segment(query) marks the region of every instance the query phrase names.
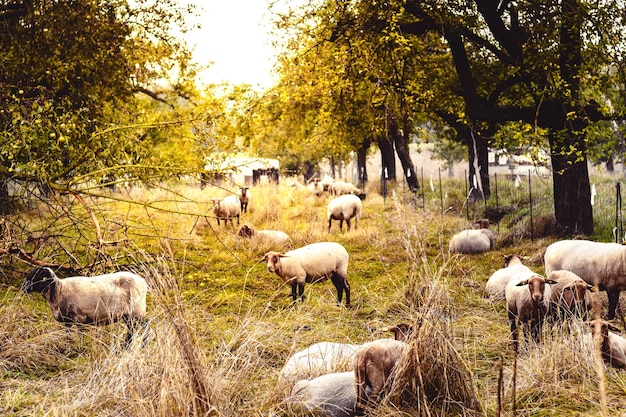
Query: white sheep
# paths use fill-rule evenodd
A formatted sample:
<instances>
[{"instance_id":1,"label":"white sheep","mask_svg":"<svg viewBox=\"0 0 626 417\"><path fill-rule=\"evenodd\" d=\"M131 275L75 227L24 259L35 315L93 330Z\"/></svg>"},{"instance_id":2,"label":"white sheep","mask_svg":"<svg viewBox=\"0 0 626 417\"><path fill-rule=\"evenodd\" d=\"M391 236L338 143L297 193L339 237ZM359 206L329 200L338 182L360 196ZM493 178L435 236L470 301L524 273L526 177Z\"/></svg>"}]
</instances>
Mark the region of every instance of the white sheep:
<instances>
[{"instance_id":1,"label":"white sheep","mask_svg":"<svg viewBox=\"0 0 626 417\"><path fill-rule=\"evenodd\" d=\"M303 376L308 377L336 371L349 363L352 367L355 353L362 345L331 342L319 342L309 346L305 349L295 353L290 357L282 368L279 374L279 379L302 379Z\"/></svg>"},{"instance_id":2,"label":"white sheep","mask_svg":"<svg viewBox=\"0 0 626 417\"><path fill-rule=\"evenodd\" d=\"M338 196L349 194L356 195L361 199L365 199L365 193L361 190L352 184L347 182L341 181L336 181L330 185L329 190L331 195Z\"/></svg>"},{"instance_id":3,"label":"white sheep","mask_svg":"<svg viewBox=\"0 0 626 417\"><path fill-rule=\"evenodd\" d=\"M323 191L328 192L330 191L330 186L334 183L334 179L331 177L327 175L325 175L320 181L321 186L322 184L323 190Z\"/></svg>"},{"instance_id":4,"label":"white sheep","mask_svg":"<svg viewBox=\"0 0 626 417\"><path fill-rule=\"evenodd\" d=\"M454 235L451 239L449 245L449 251L452 253L461 253L468 254L479 253L491 250L494 246L495 240L493 233L489 228L489 222L487 219L483 219L476 222L476 223L480 224L481 229L472 229L464 230Z\"/></svg>"},{"instance_id":5,"label":"white sheep","mask_svg":"<svg viewBox=\"0 0 626 417\"><path fill-rule=\"evenodd\" d=\"M353 371L325 374L310 380L300 380L293 387L291 391L291 396L287 399L287 403L302 407L306 411L315 415L323 415L329 417L353 417L356 398L354 387L355 380ZM367 389L366 395L371 390Z\"/></svg>"},{"instance_id":6,"label":"white sheep","mask_svg":"<svg viewBox=\"0 0 626 417\"><path fill-rule=\"evenodd\" d=\"M327 208L328 230L330 232L332 220L339 220L340 230L341 232L342 230L344 219L346 222L348 231L350 231L351 225L351 219L354 219L355 229L357 229L359 220L361 215L362 205L361 200L355 195L348 194L346 195L342 195L331 200L328 204Z\"/></svg>"},{"instance_id":7,"label":"white sheep","mask_svg":"<svg viewBox=\"0 0 626 417\"><path fill-rule=\"evenodd\" d=\"M523 264L520 256L516 255L506 255L504 261L504 267L496 271L491 275L486 284L486 293L490 300L495 302L505 300L505 290L508 283L512 277L524 272L532 272L529 267Z\"/></svg>"},{"instance_id":8,"label":"white sheep","mask_svg":"<svg viewBox=\"0 0 626 417\"><path fill-rule=\"evenodd\" d=\"M310 192L314 195L318 197L322 195L324 190L323 186L320 183L320 179L313 179L309 184L308 188Z\"/></svg>"},{"instance_id":9,"label":"white sheep","mask_svg":"<svg viewBox=\"0 0 626 417\"><path fill-rule=\"evenodd\" d=\"M376 403L383 388L394 367L405 351L408 345L406 342L393 339L380 339L363 344L361 348L355 353L354 368L354 379L356 395L355 410L355 415L362 415L366 408ZM367 387L371 389L369 396L365 394Z\"/></svg>"},{"instance_id":10,"label":"white sheep","mask_svg":"<svg viewBox=\"0 0 626 417\"><path fill-rule=\"evenodd\" d=\"M534 341L539 342L542 327L550 306L551 292L550 283L556 283L531 271L521 273L511 278L505 290L505 296L508 315L514 347L517 349L518 332L517 330L518 322L523 327L526 340L529 341L529 334L531 334Z\"/></svg>"},{"instance_id":11,"label":"white sheep","mask_svg":"<svg viewBox=\"0 0 626 417\"><path fill-rule=\"evenodd\" d=\"M249 201L251 197L251 193L248 187L240 187L238 195L241 207L241 212L243 213L247 213L247 209L249 204Z\"/></svg>"},{"instance_id":12,"label":"white sheep","mask_svg":"<svg viewBox=\"0 0 626 417\"><path fill-rule=\"evenodd\" d=\"M292 287L292 297L294 302L299 298L303 301L304 284L320 282L330 278L337 291L337 302L341 303L344 291L346 295L346 307L350 307L350 287L347 280L347 272L349 257L348 252L341 244L333 242L319 242L289 251L284 254L272 251L265 254L263 261L267 261L267 270L271 273L275 273Z\"/></svg>"},{"instance_id":13,"label":"white sheep","mask_svg":"<svg viewBox=\"0 0 626 417\"><path fill-rule=\"evenodd\" d=\"M66 324L82 324L105 325L123 320L128 328L128 334L126 338L126 347L130 346L134 332L137 326L144 323L146 311L146 296L148 289L146 281L141 277L131 272L121 272L89 277L80 276L59 279L52 269L45 267L38 267L28 273L21 287L21 291L25 293L39 292L47 302L55 319Z\"/></svg>"},{"instance_id":14,"label":"white sheep","mask_svg":"<svg viewBox=\"0 0 626 417\"><path fill-rule=\"evenodd\" d=\"M608 308L608 320L615 319L615 314L619 299L620 291L626 288L626 246L615 243L606 243L583 240L562 240L549 245L544 254L545 271L546 275L557 270L567 270L573 272L589 284L594 286L600 290L606 291L609 303Z\"/></svg>"},{"instance_id":15,"label":"white sheep","mask_svg":"<svg viewBox=\"0 0 626 417\"><path fill-rule=\"evenodd\" d=\"M240 222L241 207L241 203L236 195L232 195L219 199L213 199L213 213L217 220L218 226L220 225L220 220L224 220L225 226L229 219L233 226L233 218L237 219L238 226Z\"/></svg>"},{"instance_id":16,"label":"white sheep","mask_svg":"<svg viewBox=\"0 0 626 417\"><path fill-rule=\"evenodd\" d=\"M557 282L551 286L551 309L552 317L556 320L563 320L572 317L579 317L586 320L594 310L595 304L591 292L595 291L595 288L587 283L571 271L559 270L550 272L548 278Z\"/></svg>"},{"instance_id":17,"label":"white sheep","mask_svg":"<svg viewBox=\"0 0 626 417\"><path fill-rule=\"evenodd\" d=\"M626 368L626 339L621 336L614 333L608 330L619 331L616 327L606 321L600 319L596 319L589 322L591 329L591 334L595 341L596 334L600 339L600 348L603 361L613 367L621 369Z\"/></svg>"},{"instance_id":18,"label":"white sheep","mask_svg":"<svg viewBox=\"0 0 626 417\"><path fill-rule=\"evenodd\" d=\"M288 234L282 231L272 230L256 230L249 226L244 224L241 227L238 232L238 236L243 237L250 238L257 237L265 241L271 242L277 245L281 245L281 246L290 244L292 240Z\"/></svg>"}]
</instances>

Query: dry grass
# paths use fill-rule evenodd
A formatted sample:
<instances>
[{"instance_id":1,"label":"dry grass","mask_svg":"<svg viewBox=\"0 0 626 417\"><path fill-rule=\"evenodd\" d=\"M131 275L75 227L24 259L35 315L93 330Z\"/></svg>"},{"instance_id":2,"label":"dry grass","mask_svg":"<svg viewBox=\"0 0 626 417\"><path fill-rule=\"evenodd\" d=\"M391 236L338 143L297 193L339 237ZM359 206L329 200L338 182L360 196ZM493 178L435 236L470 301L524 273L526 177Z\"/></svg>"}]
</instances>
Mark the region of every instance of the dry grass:
<instances>
[{"instance_id":1,"label":"dry grass","mask_svg":"<svg viewBox=\"0 0 626 417\"><path fill-rule=\"evenodd\" d=\"M512 415L514 361L504 306L484 300L484 284L491 273L500 267L503 253L518 253L529 257L527 264L541 273L541 252L551 239L529 241L502 226L509 245L482 255L448 255L446 242L452 234L469 223L466 218L417 208L401 192L385 200L369 191L359 228L348 233L326 232L325 208L328 198L313 198L305 192L282 186L253 187L249 211L241 220L256 228L283 230L293 238L293 247L327 239L342 243L351 253L349 275L354 306L348 310L335 304L335 288L328 282L305 286L305 302L293 308L288 289L279 278L268 273L259 261L271 245L235 237L236 228L219 226L206 212L211 197L225 191L220 189L195 189L176 185L174 192L134 189L127 192L132 198L168 209L162 212L143 206L94 200L105 241L125 236L126 244L103 248L109 263L131 266L147 277L152 289L149 299L150 327L144 342L123 350L124 325L68 331L54 321L41 297L18 294L19 276L9 278L1 293L0 312L0 415L15 416L140 416L207 415L232 416L309 415L284 402L291 385L278 383L278 371L291 354L319 341L358 343L390 335L380 332L385 325L411 321L417 330L411 340L410 351L386 392L384 402L370 415ZM580 324L570 333L546 330L543 344L522 349L517 360L516 415L601 415L600 377L606 382L607 415L620 415L626 408L626 378L621 372L608 369L599 377L590 345L580 336L588 330Z\"/></svg>"}]
</instances>

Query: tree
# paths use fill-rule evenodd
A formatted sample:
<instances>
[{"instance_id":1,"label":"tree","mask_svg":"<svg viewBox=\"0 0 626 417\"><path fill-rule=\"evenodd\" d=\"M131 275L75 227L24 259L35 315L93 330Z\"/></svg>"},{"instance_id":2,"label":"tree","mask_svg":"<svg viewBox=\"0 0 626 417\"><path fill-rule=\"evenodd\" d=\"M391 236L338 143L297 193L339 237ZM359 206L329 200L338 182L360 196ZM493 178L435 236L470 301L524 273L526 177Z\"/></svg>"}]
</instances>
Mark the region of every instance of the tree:
<instances>
[{"instance_id":1,"label":"tree","mask_svg":"<svg viewBox=\"0 0 626 417\"><path fill-rule=\"evenodd\" d=\"M0 105L3 110L0 114L0 182L15 181L45 183L50 188L66 189L75 186L77 181L93 180L95 176L122 169L127 173L150 157L152 139L157 139L158 134L144 123L140 129L120 125L131 120L134 127L140 119L134 99L136 92L142 92L163 104L167 95L183 93L194 73L194 68L189 63L189 53L172 32L173 24L185 30L183 20L184 12L171 0L157 3L141 0L130 3L123 1L76 0L71 2L31 0L2 2L0 9ZM155 81L167 79L176 70L178 78L169 91L162 92L153 87ZM135 175L147 172L146 166Z\"/></svg>"}]
</instances>

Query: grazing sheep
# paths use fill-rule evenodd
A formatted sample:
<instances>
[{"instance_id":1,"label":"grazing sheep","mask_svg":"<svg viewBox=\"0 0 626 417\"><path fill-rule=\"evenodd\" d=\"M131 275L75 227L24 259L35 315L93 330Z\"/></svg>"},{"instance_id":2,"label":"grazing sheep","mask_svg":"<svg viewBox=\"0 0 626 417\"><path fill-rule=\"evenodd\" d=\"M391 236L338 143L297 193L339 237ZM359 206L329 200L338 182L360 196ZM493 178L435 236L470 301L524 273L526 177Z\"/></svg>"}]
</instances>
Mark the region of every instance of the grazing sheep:
<instances>
[{"instance_id":1,"label":"grazing sheep","mask_svg":"<svg viewBox=\"0 0 626 417\"><path fill-rule=\"evenodd\" d=\"M391 374L394 367L403 354L408 345L406 342L390 339L381 339L366 343L355 353L354 368L354 381L356 394L355 411L355 415L362 415L367 407L376 403L388 377ZM372 388L368 398L366 394L366 388Z\"/></svg>"},{"instance_id":2,"label":"grazing sheep","mask_svg":"<svg viewBox=\"0 0 626 417\"><path fill-rule=\"evenodd\" d=\"M400 341L408 341L408 340L412 334L413 330L412 325L405 323L401 323L396 325L388 327L383 328L382 330L388 332L392 332L394 335L394 339Z\"/></svg>"},{"instance_id":3,"label":"grazing sheep","mask_svg":"<svg viewBox=\"0 0 626 417\"><path fill-rule=\"evenodd\" d=\"M522 264L521 256L516 255L507 255L504 259L504 267L494 272L488 280L485 287L487 296L489 297L491 301L501 301L505 299L505 290L508 283L511 278L520 273L529 272L533 272L527 266Z\"/></svg>"},{"instance_id":4,"label":"grazing sheep","mask_svg":"<svg viewBox=\"0 0 626 417\"><path fill-rule=\"evenodd\" d=\"M310 380L302 380L297 382L292 389L291 395L286 402L300 405L312 415L324 415L330 417L353 417L356 399L354 388L355 379L353 370L348 372L332 373L323 375ZM370 390L368 388L365 393L366 397ZM320 412L324 414L316 414Z\"/></svg>"},{"instance_id":5,"label":"grazing sheep","mask_svg":"<svg viewBox=\"0 0 626 417\"><path fill-rule=\"evenodd\" d=\"M449 246L449 251L453 253L458 253L471 254L484 252L493 249L495 241L494 236L489 227L489 223L488 219L481 219L475 223L480 224L481 229L472 229L464 230L454 235L450 241Z\"/></svg>"},{"instance_id":6,"label":"grazing sheep","mask_svg":"<svg viewBox=\"0 0 626 417\"><path fill-rule=\"evenodd\" d=\"M323 191L328 192L330 191L330 186L334 183L334 179L331 177L327 175L326 175L321 179L320 184L322 185L323 189Z\"/></svg>"},{"instance_id":7,"label":"grazing sheep","mask_svg":"<svg viewBox=\"0 0 626 417\"><path fill-rule=\"evenodd\" d=\"M319 342L293 354L287 361L281 370L279 375L279 379L301 379L301 376L309 377L335 371L339 368L346 364L352 365L356 351L361 347L361 345L330 342Z\"/></svg>"},{"instance_id":8,"label":"grazing sheep","mask_svg":"<svg viewBox=\"0 0 626 417\"><path fill-rule=\"evenodd\" d=\"M250 192L248 187L240 187L240 189L238 195L241 207L241 212L243 213L247 213L247 210L249 202L250 196Z\"/></svg>"},{"instance_id":9,"label":"grazing sheep","mask_svg":"<svg viewBox=\"0 0 626 417\"><path fill-rule=\"evenodd\" d=\"M331 195L338 196L348 194L357 195L361 200L365 199L365 193L361 190L352 184L347 182L339 181L335 181L329 188Z\"/></svg>"},{"instance_id":10,"label":"grazing sheep","mask_svg":"<svg viewBox=\"0 0 626 417\"><path fill-rule=\"evenodd\" d=\"M289 235L283 231L269 230L256 230L249 226L244 224L241 227L238 232L238 236L242 237L251 238L256 236L262 239L273 243L279 245L286 245L291 243L291 239Z\"/></svg>"},{"instance_id":11,"label":"grazing sheep","mask_svg":"<svg viewBox=\"0 0 626 417\"><path fill-rule=\"evenodd\" d=\"M237 219L238 226L240 222L241 204L238 197L236 195L232 195L221 199L213 199L213 212L217 220L218 226L220 225L220 220L224 220L225 226L230 219L231 225L233 225L233 218Z\"/></svg>"},{"instance_id":12,"label":"grazing sheep","mask_svg":"<svg viewBox=\"0 0 626 417\"><path fill-rule=\"evenodd\" d=\"M350 194L337 197L330 201L327 207L328 231L330 231L332 220L339 220L340 230L342 232L343 222L345 219L348 231L350 231L351 225L351 219L354 218L355 226L356 230L358 227L358 221L361 215L361 209L362 207L361 200L356 196Z\"/></svg>"},{"instance_id":13,"label":"grazing sheep","mask_svg":"<svg viewBox=\"0 0 626 417\"><path fill-rule=\"evenodd\" d=\"M603 360L611 366L621 369L626 368L626 339L608 330L619 331L618 329L606 321L600 319L596 319L589 322L594 340L598 332L601 340L600 347Z\"/></svg>"},{"instance_id":14,"label":"grazing sheep","mask_svg":"<svg viewBox=\"0 0 626 417\"><path fill-rule=\"evenodd\" d=\"M523 327L526 340L529 341L529 333L531 333L534 341L538 343L539 341L541 330L544 320L549 310L551 295L551 289L549 284L556 283L530 271L516 275L511 278L505 290L505 295L512 338L515 349L517 349L518 343L518 337L517 326L518 322Z\"/></svg>"},{"instance_id":15,"label":"grazing sheep","mask_svg":"<svg viewBox=\"0 0 626 417\"><path fill-rule=\"evenodd\" d=\"M310 192L314 195L318 197L322 195L324 190L322 185L320 183L320 179L313 179L309 184L308 188Z\"/></svg>"},{"instance_id":16,"label":"grazing sheep","mask_svg":"<svg viewBox=\"0 0 626 417\"><path fill-rule=\"evenodd\" d=\"M146 281L141 277L131 272L120 272L90 277L70 277L63 279L59 279L51 268L45 267L38 267L28 273L21 287L21 291L25 293L39 292L47 302L55 319L66 324L83 324L104 325L123 320L128 328L128 334L126 338L126 347L130 346L134 331L138 324L144 324L146 309L146 296L148 288Z\"/></svg>"},{"instance_id":17,"label":"grazing sheep","mask_svg":"<svg viewBox=\"0 0 626 417\"><path fill-rule=\"evenodd\" d=\"M350 288L347 278L347 272L349 256L345 248L340 244L333 242L318 242L288 252L284 254L272 251L265 254L263 261L267 261L267 270L271 273L275 273L292 286L292 297L294 302L299 298L303 301L304 284L320 282L330 278L337 291L337 301L340 305L344 290L346 295L346 307L350 307Z\"/></svg>"},{"instance_id":18,"label":"grazing sheep","mask_svg":"<svg viewBox=\"0 0 626 417\"><path fill-rule=\"evenodd\" d=\"M551 309L552 317L556 320L564 320L570 317L579 317L586 320L593 311L595 304L591 294L596 289L587 283L578 276L572 272L564 270L551 271L548 278L557 282L551 286Z\"/></svg>"},{"instance_id":19,"label":"grazing sheep","mask_svg":"<svg viewBox=\"0 0 626 417\"><path fill-rule=\"evenodd\" d=\"M547 275L556 270L567 270L573 272L589 284L607 293L609 303L608 310L608 320L615 319L615 314L619 299L620 291L626 288L626 246L615 243L606 243L583 240L562 240L548 246L544 255L545 271Z\"/></svg>"}]
</instances>

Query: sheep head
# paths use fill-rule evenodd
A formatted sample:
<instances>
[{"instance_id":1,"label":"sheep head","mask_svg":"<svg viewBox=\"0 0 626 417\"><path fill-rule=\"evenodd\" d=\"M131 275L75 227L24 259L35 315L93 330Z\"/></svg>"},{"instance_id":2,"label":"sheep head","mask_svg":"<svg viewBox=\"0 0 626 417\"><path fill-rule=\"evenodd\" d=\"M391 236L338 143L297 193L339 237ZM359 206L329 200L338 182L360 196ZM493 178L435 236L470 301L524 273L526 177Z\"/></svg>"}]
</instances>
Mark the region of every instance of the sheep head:
<instances>
[{"instance_id":1,"label":"sheep head","mask_svg":"<svg viewBox=\"0 0 626 417\"><path fill-rule=\"evenodd\" d=\"M516 286L521 286L528 285L532 300L537 303L541 303L544 297L545 285L548 284L556 284L556 281L549 279L543 277L538 275L536 275L524 280L520 281Z\"/></svg>"},{"instance_id":2,"label":"sheep head","mask_svg":"<svg viewBox=\"0 0 626 417\"><path fill-rule=\"evenodd\" d=\"M581 308L585 307L588 300L587 291L594 292L596 291L594 286L588 284L582 280L576 280L566 287L563 288L563 299L565 300L566 304L577 308Z\"/></svg>"},{"instance_id":3,"label":"sheep head","mask_svg":"<svg viewBox=\"0 0 626 417\"><path fill-rule=\"evenodd\" d=\"M242 225L238 232L238 236L242 237L246 237L251 238L254 236L254 230L250 227L246 225ZM265 260L265 259L266 258L262 259Z\"/></svg>"},{"instance_id":4,"label":"sheep head","mask_svg":"<svg viewBox=\"0 0 626 417\"><path fill-rule=\"evenodd\" d=\"M47 267L39 267L32 270L27 274L23 283L21 287L21 291L25 293L39 292L40 293L44 292L54 281L57 277L53 270Z\"/></svg>"},{"instance_id":5,"label":"sheep head","mask_svg":"<svg viewBox=\"0 0 626 417\"><path fill-rule=\"evenodd\" d=\"M390 332L394 333L394 339L401 341L407 341L411 335L413 331L413 327L409 324L405 323L400 323L400 324L383 328L382 330L386 332Z\"/></svg>"},{"instance_id":6,"label":"sheep head","mask_svg":"<svg viewBox=\"0 0 626 417\"><path fill-rule=\"evenodd\" d=\"M268 272L273 273L280 274L280 259L287 255L274 251L270 251L265 254L262 260L267 262L267 268Z\"/></svg>"}]
</instances>

